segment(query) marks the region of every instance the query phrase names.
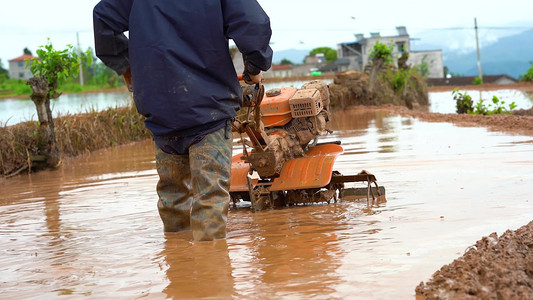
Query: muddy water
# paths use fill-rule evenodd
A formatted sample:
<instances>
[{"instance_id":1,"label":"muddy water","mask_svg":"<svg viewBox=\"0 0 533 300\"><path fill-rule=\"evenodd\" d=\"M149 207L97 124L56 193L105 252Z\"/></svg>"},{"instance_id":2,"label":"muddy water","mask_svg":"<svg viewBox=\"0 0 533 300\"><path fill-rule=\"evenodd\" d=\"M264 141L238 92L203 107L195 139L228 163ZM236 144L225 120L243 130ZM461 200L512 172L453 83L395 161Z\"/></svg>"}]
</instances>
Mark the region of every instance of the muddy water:
<instances>
[{"instance_id":1,"label":"muddy water","mask_svg":"<svg viewBox=\"0 0 533 300\"><path fill-rule=\"evenodd\" d=\"M342 201L336 204L305 206L255 213L239 208L230 211L227 240L214 243L193 243L189 234L164 234L157 212L155 187L157 176L154 170L152 142L136 143L67 160L60 170L40 173L0 181L0 299L54 298L63 295L78 298L199 298L203 297L249 299L265 298L370 299L413 299L415 286L442 266L459 256L480 237L495 231L501 234L507 229L515 229L533 219L531 184L533 180L533 138L488 132L482 128L460 128L447 123L426 123L410 118L356 110L335 113L331 126L336 133L324 140L342 140L345 152L337 161L336 168L347 175L365 169L375 174L387 191L387 200L368 208L366 201Z\"/></svg>"}]
</instances>

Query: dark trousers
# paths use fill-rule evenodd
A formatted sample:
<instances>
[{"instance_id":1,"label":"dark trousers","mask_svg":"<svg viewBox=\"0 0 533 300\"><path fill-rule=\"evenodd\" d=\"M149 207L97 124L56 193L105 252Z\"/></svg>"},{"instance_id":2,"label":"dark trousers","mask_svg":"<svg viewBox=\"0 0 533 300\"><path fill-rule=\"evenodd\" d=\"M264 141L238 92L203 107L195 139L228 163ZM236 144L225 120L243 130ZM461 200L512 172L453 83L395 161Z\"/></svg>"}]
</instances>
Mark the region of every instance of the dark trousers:
<instances>
[{"instance_id":1,"label":"dark trousers","mask_svg":"<svg viewBox=\"0 0 533 300\"><path fill-rule=\"evenodd\" d=\"M159 197L158 208L166 232L172 232L186 230L192 230L194 240L204 241L225 238L227 218L229 203L229 191L231 164L231 152L232 146L231 131L227 132L226 127L205 136L201 141L189 147L189 155L178 155L165 153L155 145L156 166L160 179L157 185L157 192Z\"/></svg>"}]
</instances>

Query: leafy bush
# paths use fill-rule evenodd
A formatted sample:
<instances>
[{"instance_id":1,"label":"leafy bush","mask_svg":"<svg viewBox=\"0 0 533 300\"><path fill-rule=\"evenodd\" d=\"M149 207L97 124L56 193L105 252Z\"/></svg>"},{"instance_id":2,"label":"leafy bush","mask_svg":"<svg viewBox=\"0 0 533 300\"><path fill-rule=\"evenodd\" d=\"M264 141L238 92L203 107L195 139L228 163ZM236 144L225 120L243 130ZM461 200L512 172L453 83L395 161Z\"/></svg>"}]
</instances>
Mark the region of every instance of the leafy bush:
<instances>
[{"instance_id":1,"label":"leafy bush","mask_svg":"<svg viewBox=\"0 0 533 300\"><path fill-rule=\"evenodd\" d=\"M384 61L388 64L392 62L392 57L393 45L391 45L387 46L387 45L378 41L374 45L370 54L369 58L372 60L376 59L380 59Z\"/></svg>"},{"instance_id":2,"label":"leafy bush","mask_svg":"<svg viewBox=\"0 0 533 300\"><path fill-rule=\"evenodd\" d=\"M473 82L474 85L479 85L483 84L483 82L482 78L478 77L475 77L474 81Z\"/></svg>"},{"instance_id":3,"label":"leafy bush","mask_svg":"<svg viewBox=\"0 0 533 300\"><path fill-rule=\"evenodd\" d=\"M67 45L67 49L61 50L55 50L49 38L47 45L40 46L40 47L36 52L39 58L40 59L33 58L31 61L26 59L26 67L30 67L31 72L38 77L44 76L49 84L50 92L50 98L56 98L60 95L57 92L59 82L61 82L67 79L71 76L76 77L80 62L78 55L73 49L72 45ZM88 55L85 59L92 59Z\"/></svg>"},{"instance_id":4,"label":"leafy bush","mask_svg":"<svg viewBox=\"0 0 533 300\"><path fill-rule=\"evenodd\" d=\"M392 77L392 83L394 91L398 92L404 88L407 81L407 72L409 72L402 69L400 69L396 71Z\"/></svg>"}]
</instances>

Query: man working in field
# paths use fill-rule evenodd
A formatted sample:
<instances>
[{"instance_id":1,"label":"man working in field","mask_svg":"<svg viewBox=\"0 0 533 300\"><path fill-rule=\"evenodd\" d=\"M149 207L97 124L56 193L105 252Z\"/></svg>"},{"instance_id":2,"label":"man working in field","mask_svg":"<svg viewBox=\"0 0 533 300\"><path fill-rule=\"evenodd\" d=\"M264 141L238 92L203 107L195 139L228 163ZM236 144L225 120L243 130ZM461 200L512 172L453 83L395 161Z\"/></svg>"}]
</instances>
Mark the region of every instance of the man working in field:
<instances>
[{"instance_id":1,"label":"man working in field","mask_svg":"<svg viewBox=\"0 0 533 300\"><path fill-rule=\"evenodd\" d=\"M258 83L262 78L262 72L270 68L273 50L269 47L271 32L269 19L256 0L101 0L93 10L96 55L108 66L121 75L131 70L133 94L137 110L146 117L145 125L154 134L156 166L160 179L157 186L159 212L166 232L192 230L194 240L213 240L225 237L227 216L229 204L229 185L231 165L231 122L239 108L241 91L229 52L228 39L232 39L243 54L245 65L244 76L249 84ZM123 34L129 30L129 39Z\"/></svg>"}]
</instances>

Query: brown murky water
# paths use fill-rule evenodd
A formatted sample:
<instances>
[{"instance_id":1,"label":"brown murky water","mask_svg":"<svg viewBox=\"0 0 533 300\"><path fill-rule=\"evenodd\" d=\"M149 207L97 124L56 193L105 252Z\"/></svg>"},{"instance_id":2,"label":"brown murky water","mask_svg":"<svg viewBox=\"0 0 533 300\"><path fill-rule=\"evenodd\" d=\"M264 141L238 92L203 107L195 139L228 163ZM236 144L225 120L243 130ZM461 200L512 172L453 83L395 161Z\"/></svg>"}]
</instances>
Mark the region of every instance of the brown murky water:
<instances>
[{"instance_id":1,"label":"brown murky water","mask_svg":"<svg viewBox=\"0 0 533 300\"><path fill-rule=\"evenodd\" d=\"M155 175L152 142L142 142L93 153L84 157L67 160L60 170L40 173L0 181L0 299L54 298L63 295L76 298L199 298L203 297L249 299L265 298L370 299L413 299L415 286L442 266L459 256L482 236L517 228L533 220L533 204L530 200L533 177L533 138L492 133L482 128L460 128L447 123L426 123L408 117L390 116L378 112L366 113L357 110L336 113L331 126L337 133L325 140L342 140L345 152L337 161L336 168L343 173L355 173L363 169L374 173L387 190L387 201L369 209L365 201L342 201L336 204L304 206L254 213L244 209L230 210L228 240L212 243L193 243L188 234L164 234L156 208Z\"/></svg>"}]
</instances>

